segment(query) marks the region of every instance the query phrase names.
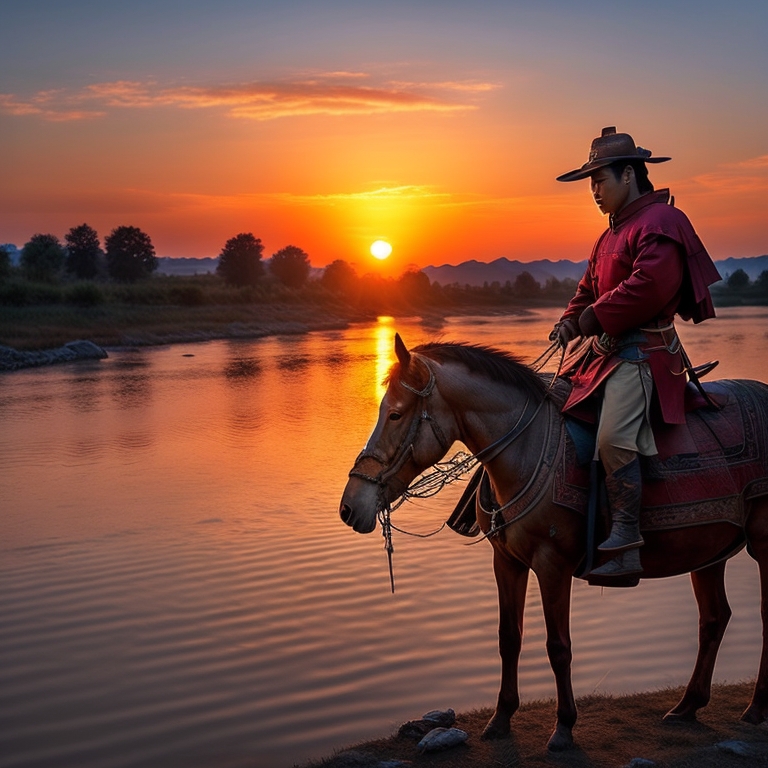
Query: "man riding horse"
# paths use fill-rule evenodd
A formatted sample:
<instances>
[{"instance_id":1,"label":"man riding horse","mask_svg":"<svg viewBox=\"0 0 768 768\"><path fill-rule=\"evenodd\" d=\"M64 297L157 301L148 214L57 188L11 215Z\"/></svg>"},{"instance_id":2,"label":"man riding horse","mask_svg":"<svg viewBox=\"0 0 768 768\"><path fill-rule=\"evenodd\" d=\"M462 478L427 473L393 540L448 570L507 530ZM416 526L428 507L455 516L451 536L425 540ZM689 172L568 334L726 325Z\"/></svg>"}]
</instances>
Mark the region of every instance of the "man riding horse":
<instances>
[{"instance_id":1,"label":"man riding horse","mask_svg":"<svg viewBox=\"0 0 768 768\"><path fill-rule=\"evenodd\" d=\"M617 555L591 573L601 576L620 576L642 572L638 548L644 544L639 527L642 488L639 456L658 453L651 426L651 408L665 424L684 424L684 389L692 372L673 325L675 314L698 323L715 315L708 285L722 279L686 215L674 207L668 188L656 192L649 179L646 164L666 162L670 157L653 157L651 152L636 145L632 137L608 126L593 140L587 164L558 177L557 181L568 182L589 178L592 194L601 213L609 215L609 226L594 245L586 270L571 301L549 337L564 346L579 336L592 339L589 350L570 376L573 388L562 410L576 417L585 415L591 404L601 397L595 457L604 466L606 491L612 519L610 535L597 549Z\"/></svg>"}]
</instances>

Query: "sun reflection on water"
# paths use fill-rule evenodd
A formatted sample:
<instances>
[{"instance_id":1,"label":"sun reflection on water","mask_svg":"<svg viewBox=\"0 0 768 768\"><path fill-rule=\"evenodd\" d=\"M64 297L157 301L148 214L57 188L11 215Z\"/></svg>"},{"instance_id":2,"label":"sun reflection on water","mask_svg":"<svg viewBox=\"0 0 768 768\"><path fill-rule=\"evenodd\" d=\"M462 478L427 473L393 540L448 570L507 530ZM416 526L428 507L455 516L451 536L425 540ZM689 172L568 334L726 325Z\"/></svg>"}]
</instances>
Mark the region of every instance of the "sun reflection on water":
<instances>
[{"instance_id":1,"label":"sun reflection on water","mask_svg":"<svg viewBox=\"0 0 768 768\"><path fill-rule=\"evenodd\" d=\"M376 402L384 396L386 389L383 383L390 368L395 361L394 352L394 318L390 316L378 316L375 331L376 353L376 373L374 382Z\"/></svg>"}]
</instances>

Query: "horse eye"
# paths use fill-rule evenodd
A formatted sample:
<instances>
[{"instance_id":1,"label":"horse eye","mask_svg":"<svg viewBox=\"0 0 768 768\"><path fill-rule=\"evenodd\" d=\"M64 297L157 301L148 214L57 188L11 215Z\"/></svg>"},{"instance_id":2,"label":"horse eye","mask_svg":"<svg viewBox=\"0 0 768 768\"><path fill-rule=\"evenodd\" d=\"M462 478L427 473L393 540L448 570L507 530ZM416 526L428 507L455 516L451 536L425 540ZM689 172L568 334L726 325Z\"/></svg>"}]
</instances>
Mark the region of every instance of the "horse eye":
<instances>
[{"instance_id":1,"label":"horse eye","mask_svg":"<svg viewBox=\"0 0 768 768\"><path fill-rule=\"evenodd\" d=\"M392 421L396 421L402 418L401 414L395 412L395 413L390 414L389 419L390 420Z\"/></svg>"}]
</instances>

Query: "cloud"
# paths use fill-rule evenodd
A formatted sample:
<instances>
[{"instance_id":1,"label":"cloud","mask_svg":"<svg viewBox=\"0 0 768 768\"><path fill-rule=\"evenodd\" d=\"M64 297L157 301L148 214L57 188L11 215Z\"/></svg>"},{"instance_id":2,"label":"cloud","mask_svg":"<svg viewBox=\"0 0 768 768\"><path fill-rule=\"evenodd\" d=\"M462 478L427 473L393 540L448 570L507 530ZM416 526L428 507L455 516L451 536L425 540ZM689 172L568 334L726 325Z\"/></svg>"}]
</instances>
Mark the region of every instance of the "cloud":
<instances>
[{"instance_id":1,"label":"cloud","mask_svg":"<svg viewBox=\"0 0 768 768\"><path fill-rule=\"evenodd\" d=\"M409 185L387 186L365 191L306 195L282 192L271 192L224 194L190 193L183 192L159 193L148 190L132 189L123 191L138 199L148 200L153 207L159 206L168 209L189 209L214 210L296 206L301 207L321 206L328 207L351 202L376 203L410 202L417 201L441 204L452 197L449 193L439 191L429 186Z\"/></svg>"},{"instance_id":2,"label":"cloud","mask_svg":"<svg viewBox=\"0 0 768 768\"><path fill-rule=\"evenodd\" d=\"M342 202L393 202L398 201L428 200L440 202L449 198L451 194L438 191L431 187L423 185L400 185L396 186L385 186L370 190L355 192L344 192L319 195L300 195L284 193L279 193L271 195L274 199L286 203L300 204L304 205L309 204L332 205Z\"/></svg>"},{"instance_id":3,"label":"cloud","mask_svg":"<svg viewBox=\"0 0 768 768\"><path fill-rule=\"evenodd\" d=\"M706 194L725 194L732 196L745 193L768 192L768 154L733 163L723 164L711 172L693 177L692 182L692 191L697 189Z\"/></svg>"},{"instance_id":4,"label":"cloud","mask_svg":"<svg viewBox=\"0 0 768 768\"><path fill-rule=\"evenodd\" d=\"M445 81L434 83L424 82L396 81L391 84L395 87L406 89L431 89L438 88L444 90L471 93L483 93L495 90L501 87L500 84L477 81Z\"/></svg>"},{"instance_id":5,"label":"cloud","mask_svg":"<svg viewBox=\"0 0 768 768\"><path fill-rule=\"evenodd\" d=\"M92 84L78 90L40 91L27 98L12 94L0 94L0 111L13 115L34 115L50 121L74 120L101 117L110 110L167 108L188 109L217 109L234 118L260 120L312 115L366 115L405 112L440 112L447 113L477 109L469 97L497 88L494 84L475 82L408 82L371 85L361 83L368 75L356 72L319 73L315 78L271 83L255 82L213 86L185 85L164 86L153 81L146 82L123 80Z\"/></svg>"},{"instance_id":6,"label":"cloud","mask_svg":"<svg viewBox=\"0 0 768 768\"><path fill-rule=\"evenodd\" d=\"M56 100L60 96L60 92L52 91L40 91L31 98L26 100L21 99L11 94L0 94L0 112L15 116L38 116L45 120L55 122L62 122L89 119L100 117L107 113L101 110L69 108Z\"/></svg>"}]
</instances>

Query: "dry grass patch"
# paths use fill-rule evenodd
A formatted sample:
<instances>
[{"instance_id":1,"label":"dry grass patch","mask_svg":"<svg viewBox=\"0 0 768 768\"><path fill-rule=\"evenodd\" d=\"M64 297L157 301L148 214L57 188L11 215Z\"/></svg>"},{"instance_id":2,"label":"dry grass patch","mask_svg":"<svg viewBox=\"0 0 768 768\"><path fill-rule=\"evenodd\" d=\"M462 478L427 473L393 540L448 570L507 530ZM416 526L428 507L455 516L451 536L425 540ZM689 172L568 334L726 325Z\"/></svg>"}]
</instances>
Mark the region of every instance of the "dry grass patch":
<instances>
[{"instance_id":1,"label":"dry grass patch","mask_svg":"<svg viewBox=\"0 0 768 768\"><path fill-rule=\"evenodd\" d=\"M682 697L682 687L625 696L591 695L578 700L579 719L574 730L576 748L566 753L549 753L545 746L555 724L555 703L552 699L525 704L512 720L512 734L509 739L489 742L481 741L481 733L492 713L490 709L458 714L455 726L470 733L467 744L442 753L419 754L414 739L395 736L361 744L325 760L311 764L308 768L370 768L385 760L411 761L413 767L458 768L494 768L498 766L581 768L620 768L636 757L651 761L661 768L748 768L768 765L768 726L750 726L739 720L751 697L753 682L713 686L712 700L694 723L673 725L662 722L663 715ZM746 756L733 754L714 746L725 741L744 742L752 752ZM413 718L420 713L408 713Z\"/></svg>"}]
</instances>

